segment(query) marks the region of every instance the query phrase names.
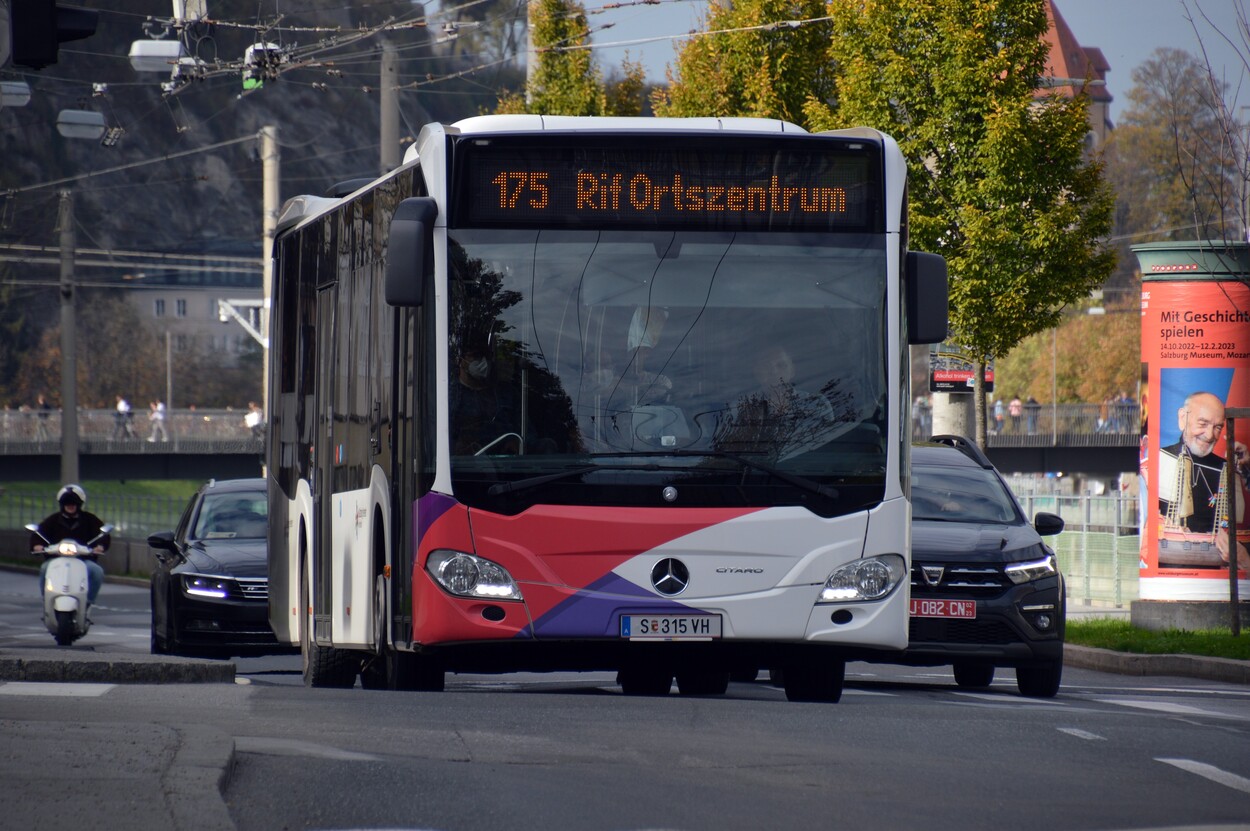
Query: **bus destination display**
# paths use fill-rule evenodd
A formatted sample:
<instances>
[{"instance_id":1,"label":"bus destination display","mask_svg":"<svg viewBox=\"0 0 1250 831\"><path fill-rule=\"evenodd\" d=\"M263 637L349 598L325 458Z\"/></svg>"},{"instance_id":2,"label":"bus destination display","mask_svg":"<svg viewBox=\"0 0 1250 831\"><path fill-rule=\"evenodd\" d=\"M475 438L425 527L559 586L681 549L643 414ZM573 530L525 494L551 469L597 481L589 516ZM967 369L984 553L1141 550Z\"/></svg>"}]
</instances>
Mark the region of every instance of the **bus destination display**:
<instances>
[{"instance_id":1,"label":"bus destination display","mask_svg":"<svg viewBox=\"0 0 1250 831\"><path fill-rule=\"evenodd\" d=\"M876 231L880 186L875 146L860 144L855 150L812 146L813 142L744 142L712 149L695 147L688 137L646 136L629 141L594 139L536 144L532 138L523 145L505 138L461 143L455 152L459 186L453 201L453 225L465 227L699 228L713 230Z\"/></svg>"}]
</instances>

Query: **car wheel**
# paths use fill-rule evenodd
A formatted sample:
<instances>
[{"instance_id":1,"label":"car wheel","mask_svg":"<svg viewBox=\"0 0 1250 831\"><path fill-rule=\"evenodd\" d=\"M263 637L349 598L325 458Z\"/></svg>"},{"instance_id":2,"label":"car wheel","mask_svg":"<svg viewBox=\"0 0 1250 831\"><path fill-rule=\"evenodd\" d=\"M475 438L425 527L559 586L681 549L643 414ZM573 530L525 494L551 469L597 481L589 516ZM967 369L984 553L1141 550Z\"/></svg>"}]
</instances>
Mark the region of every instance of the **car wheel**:
<instances>
[{"instance_id":1,"label":"car wheel","mask_svg":"<svg viewBox=\"0 0 1250 831\"><path fill-rule=\"evenodd\" d=\"M954 678L958 686L962 688L984 688L991 686L995 673L995 669L993 665L982 664L956 663L953 667Z\"/></svg>"},{"instance_id":2,"label":"car wheel","mask_svg":"<svg viewBox=\"0 0 1250 831\"><path fill-rule=\"evenodd\" d=\"M759 668L753 667L742 667L735 669L730 672L730 680L734 682L743 683L753 683L759 675Z\"/></svg>"},{"instance_id":3,"label":"car wheel","mask_svg":"<svg viewBox=\"0 0 1250 831\"><path fill-rule=\"evenodd\" d=\"M673 674L665 670L646 668L631 667L622 669L618 672L617 681L625 695L634 696L661 696L669 694L673 681Z\"/></svg>"},{"instance_id":4,"label":"car wheel","mask_svg":"<svg viewBox=\"0 0 1250 831\"><path fill-rule=\"evenodd\" d=\"M783 682L787 700L795 702L811 702L838 703L843 690L845 674L845 661L840 659L816 662L809 660L804 662L791 664L784 667Z\"/></svg>"},{"instance_id":5,"label":"car wheel","mask_svg":"<svg viewBox=\"0 0 1250 831\"><path fill-rule=\"evenodd\" d=\"M1047 664L1018 667L1016 671L1018 689L1021 695L1028 697L1045 698L1055 697L1060 687L1063 666L1061 660Z\"/></svg>"},{"instance_id":6,"label":"car wheel","mask_svg":"<svg viewBox=\"0 0 1250 831\"><path fill-rule=\"evenodd\" d=\"M157 604L155 590L151 594L150 606L151 610L151 620L150 633L151 637L150 652L155 655L165 655L169 654L169 649L167 641L161 637L160 630L158 625L156 608Z\"/></svg>"},{"instance_id":7,"label":"car wheel","mask_svg":"<svg viewBox=\"0 0 1250 831\"><path fill-rule=\"evenodd\" d=\"M717 695L723 695L727 690L730 679L730 673L726 671L690 671L677 673L676 678L679 694L684 696Z\"/></svg>"}]
</instances>

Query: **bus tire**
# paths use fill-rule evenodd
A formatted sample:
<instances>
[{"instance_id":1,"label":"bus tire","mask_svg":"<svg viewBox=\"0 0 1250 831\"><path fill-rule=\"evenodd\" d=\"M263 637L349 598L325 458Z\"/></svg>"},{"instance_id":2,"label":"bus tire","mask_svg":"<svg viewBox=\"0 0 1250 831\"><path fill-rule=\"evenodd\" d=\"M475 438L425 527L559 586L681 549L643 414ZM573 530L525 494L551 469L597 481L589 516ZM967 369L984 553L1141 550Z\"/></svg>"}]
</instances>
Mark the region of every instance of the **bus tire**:
<instances>
[{"instance_id":1,"label":"bus tire","mask_svg":"<svg viewBox=\"0 0 1250 831\"><path fill-rule=\"evenodd\" d=\"M845 659L822 660L815 656L809 656L808 661L788 665L784 668L783 681L787 699L796 702L811 702L836 703L840 700L843 689L845 674Z\"/></svg>"},{"instance_id":2,"label":"bus tire","mask_svg":"<svg viewBox=\"0 0 1250 831\"><path fill-rule=\"evenodd\" d=\"M317 645L312 635L314 618L310 605L310 594L306 570L301 570L300 595L302 612L300 634L303 675L305 686L317 688L353 688L360 666L359 658L349 651Z\"/></svg>"}]
</instances>

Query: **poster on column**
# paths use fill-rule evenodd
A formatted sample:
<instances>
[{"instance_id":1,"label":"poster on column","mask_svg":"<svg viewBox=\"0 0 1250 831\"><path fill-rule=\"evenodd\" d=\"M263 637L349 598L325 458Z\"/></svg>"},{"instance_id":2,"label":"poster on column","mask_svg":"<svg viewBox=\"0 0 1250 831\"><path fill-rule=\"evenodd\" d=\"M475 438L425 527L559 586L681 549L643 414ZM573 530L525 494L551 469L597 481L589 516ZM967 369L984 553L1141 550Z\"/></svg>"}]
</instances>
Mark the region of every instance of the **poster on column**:
<instances>
[{"instance_id":1,"label":"poster on column","mask_svg":"<svg viewBox=\"0 0 1250 831\"><path fill-rule=\"evenodd\" d=\"M1195 279L1188 275L1164 280L1144 273L1142 303L1142 356L1148 367L1146 434L1142 438L1142 471L1147 487L1141 541L1140 598L1156 600L1228 600L1229 556L1237 556L1240 586L1245 586L1250 567L1250 519L1245 508L1250 499L1250 419L1236 422L1236 441L1230 447L1226 410L1233 407L1250 407L1250 287L1244 279ZM1231 553L1227 530L1230 514L1236 517L1237 538ZM1232 489L1228 488L1230 465L1234 474Z\"/></svg>"}]
</instances>

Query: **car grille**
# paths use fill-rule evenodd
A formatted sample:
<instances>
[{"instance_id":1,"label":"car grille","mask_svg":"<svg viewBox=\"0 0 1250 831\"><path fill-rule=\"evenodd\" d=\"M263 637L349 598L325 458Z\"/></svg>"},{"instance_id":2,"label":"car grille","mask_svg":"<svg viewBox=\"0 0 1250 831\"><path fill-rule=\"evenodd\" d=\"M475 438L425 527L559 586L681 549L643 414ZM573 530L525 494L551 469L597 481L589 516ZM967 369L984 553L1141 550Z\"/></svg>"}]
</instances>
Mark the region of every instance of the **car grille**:
<instances>
[{"instance_id":1,"label":"car grille","mask_svg":"<svg viewBox=\"0 0 1250 831\"><path fill-rule=\"evenodd\" d=\"M911 574L911 592L913 597L956 597L961 598L994 597L1002 594L1013 585L1001 566L992 564L936 564L913 562ZM925 573L926 565L931 569L942 568L940 579L930 582Z\"/></svg>"},{"instance_id":2,"label":"car grille","mask_svg":"<svg viewBox=\"0 0 1250 831\"><path fill-rule=\"evenodd\" d=\"M1002 621L997 619L981 620L971 620L928 618L911 618L909 628L909 640L912 645L927 643L946 643L1000 645L1018 642L1022 639L1012 628Z\"/></svg>"},{"instance_id":3,"label":"car grille","mask_svg":"<svg viewBox=\"0 0 1250 831\"><path fill-rule=\"evenodd\" d=\"M267 602L268 597L267 578L235 578L239 593L237 598L231 593L232 599L241 599L246 601Z\"/></svg>"}]
</instances>

